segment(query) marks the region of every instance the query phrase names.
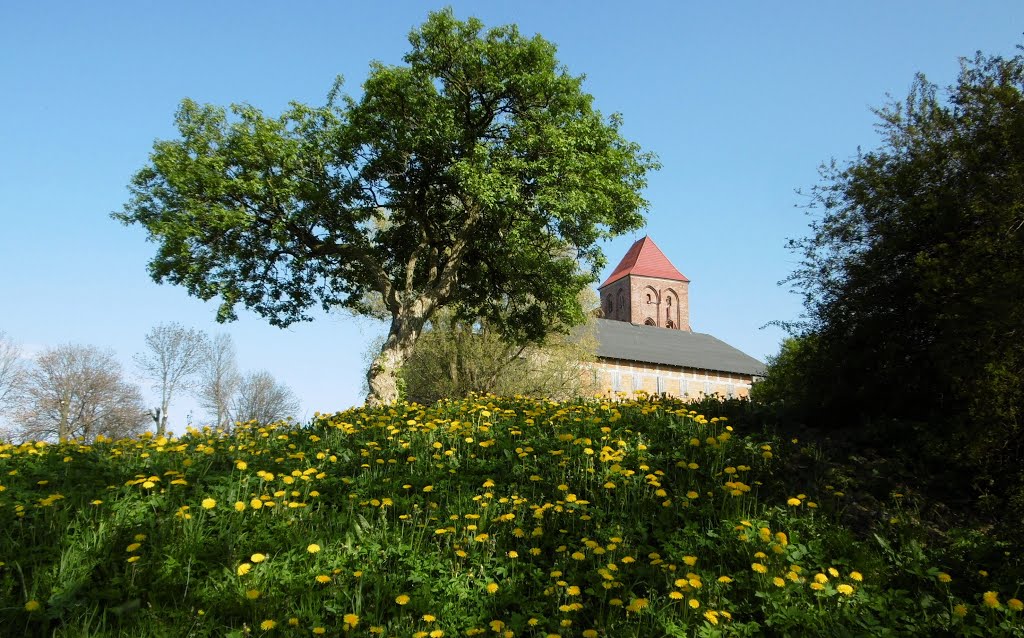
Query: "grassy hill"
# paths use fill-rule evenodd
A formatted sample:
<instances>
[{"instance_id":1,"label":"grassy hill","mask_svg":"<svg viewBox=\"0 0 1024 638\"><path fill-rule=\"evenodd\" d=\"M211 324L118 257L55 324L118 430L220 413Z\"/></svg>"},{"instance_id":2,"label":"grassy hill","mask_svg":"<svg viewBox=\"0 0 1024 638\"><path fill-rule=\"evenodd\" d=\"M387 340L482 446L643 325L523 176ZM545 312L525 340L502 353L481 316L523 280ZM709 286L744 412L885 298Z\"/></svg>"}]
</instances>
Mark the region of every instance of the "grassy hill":
<instances>
[{"instance_id":1,"label":"grassy hill","mask_svg":"<svg viewBox=\"0 0 1024 638\"><path fill-rule=\"evenodd\" d=\"M1019 587L1004 564L973 565L968 552L930 549L902 495L893 494L876 520L856 532L845 523L851 499L821 471L817 450L794 440L778 441L723 418L705 418L690 405L670 400L563 403L484 397L432 406L404 405L318 416L308 427L287 423L241 426L231 436L203 428L178 438L0 446L0 631L9 635L252 636L473 636L1024 635Z\"/></svg>"}]
</instances>

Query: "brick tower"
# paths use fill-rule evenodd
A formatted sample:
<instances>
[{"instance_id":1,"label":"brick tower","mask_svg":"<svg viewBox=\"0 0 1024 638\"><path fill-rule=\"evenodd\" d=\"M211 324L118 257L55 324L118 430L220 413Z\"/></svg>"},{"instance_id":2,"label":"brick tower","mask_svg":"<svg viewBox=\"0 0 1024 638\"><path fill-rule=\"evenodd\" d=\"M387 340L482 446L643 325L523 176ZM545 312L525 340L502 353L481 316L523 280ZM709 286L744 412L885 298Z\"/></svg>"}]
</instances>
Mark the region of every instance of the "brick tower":
<instances>
[{"instance_id":1,"label":"brick tower","mask_svg":"<svg viewBox=\"0 0 1024 638\"><path fill-rule=\"evenodd\" d=\"M604 283L598 288L604 317L608 319L671 329L690 331L688 295L689 279L676 269L649 237L645 236L632 245L622 260Z\"/></svg>"}]
</instances>

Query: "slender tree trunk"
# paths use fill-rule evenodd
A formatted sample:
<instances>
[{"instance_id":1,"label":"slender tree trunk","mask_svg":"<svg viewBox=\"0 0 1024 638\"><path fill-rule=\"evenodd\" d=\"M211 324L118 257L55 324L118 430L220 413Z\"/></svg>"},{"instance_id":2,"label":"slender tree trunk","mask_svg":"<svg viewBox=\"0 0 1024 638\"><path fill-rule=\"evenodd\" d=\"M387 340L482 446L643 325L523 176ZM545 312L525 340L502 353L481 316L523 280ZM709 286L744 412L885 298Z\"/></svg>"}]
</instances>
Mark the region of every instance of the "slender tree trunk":
<instances>
[{"instance_id":1,"label":"slender tree trunk","mask_svg":"<svg viewBox=\"0 0 1024 638\"><path fill-rule=\"evenodd\" d=\"M367 405L375 406L393 403L399 399L399 376L402 367L408 359L414 346L434 308L434 301L424 298L420 298L399 310L393 316L388 336L379 353L370 366L367 375L369 390Z\"/></svg>"}]
</instances>

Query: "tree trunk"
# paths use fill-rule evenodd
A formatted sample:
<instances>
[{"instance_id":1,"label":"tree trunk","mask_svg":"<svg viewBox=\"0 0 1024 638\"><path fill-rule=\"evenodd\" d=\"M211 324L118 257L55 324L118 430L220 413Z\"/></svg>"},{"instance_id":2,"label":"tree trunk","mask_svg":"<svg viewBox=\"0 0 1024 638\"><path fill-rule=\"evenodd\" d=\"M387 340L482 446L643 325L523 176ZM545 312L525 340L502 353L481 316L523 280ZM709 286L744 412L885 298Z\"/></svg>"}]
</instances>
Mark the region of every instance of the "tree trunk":
<instances>
[{"instance_id":1,"label":"tree trunk","mask_svg":"<svg viewBox=\"0 0 1024 638\"><path fill-rule=\"evenodd\" d=\"M434 308L434 302L422 297L399 309L393 316L388 336L379 353L370 366L367 375L369 390L367 401L368 406L377 406L392 403L399 399L399 375Z\"/></svg>"}]
</instances>

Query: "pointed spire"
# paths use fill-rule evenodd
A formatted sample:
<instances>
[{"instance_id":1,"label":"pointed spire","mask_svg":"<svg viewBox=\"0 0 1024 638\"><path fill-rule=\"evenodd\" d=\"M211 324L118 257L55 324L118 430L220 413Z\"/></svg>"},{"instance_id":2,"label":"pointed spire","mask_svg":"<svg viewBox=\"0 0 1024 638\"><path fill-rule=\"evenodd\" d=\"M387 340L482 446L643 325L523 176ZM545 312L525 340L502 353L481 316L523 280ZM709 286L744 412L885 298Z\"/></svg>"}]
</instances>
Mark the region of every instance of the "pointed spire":
<instances>
[{"instance_id":1,"label":"pointed spire","mask_svg":"<svg viewBox=\"0 0 1024 638\"><path fill-rule=\"evenodd\" d=\"M634 243L609 277L601 284L600 289L626 276L631 275L653 277L685 282L690 280L677 270L648 235Z\"/></svg>"}]
</instances>

